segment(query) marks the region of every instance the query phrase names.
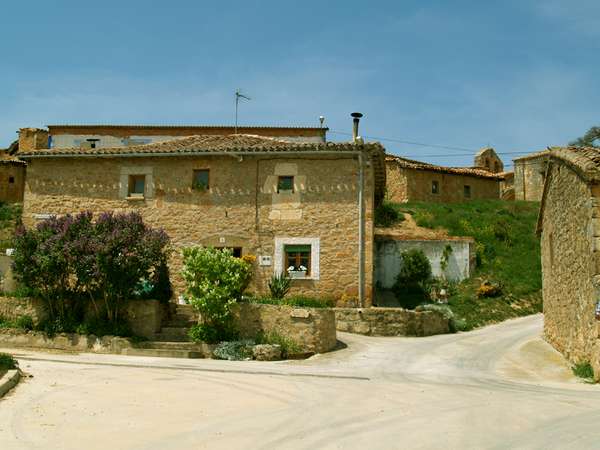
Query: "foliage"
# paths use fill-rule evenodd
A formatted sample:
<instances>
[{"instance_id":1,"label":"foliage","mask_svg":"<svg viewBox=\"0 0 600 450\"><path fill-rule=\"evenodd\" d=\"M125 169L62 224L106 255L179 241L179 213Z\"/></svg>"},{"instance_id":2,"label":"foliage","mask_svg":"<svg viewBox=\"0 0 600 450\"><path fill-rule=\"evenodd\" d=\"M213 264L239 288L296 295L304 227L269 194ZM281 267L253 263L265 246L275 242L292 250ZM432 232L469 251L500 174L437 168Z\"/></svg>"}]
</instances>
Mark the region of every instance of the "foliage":
<instances>
[{"instance_id":1,"label":"foliage","mask_svg":"<svg viewBox=\"0 0 600 450\"><path fill-rule=\"evenodd\" d=\"M20 283L30 289L32 294L45 301L49 314L49 329L64 330L73 328L81 322L88 302L92 303L96 315L116 324L120 320L119 315L123 302L135 296L136 288L140 280L148 280L156 285L166 266L169 239L163 231L151 229L144 224L140 215L136 213L124 214L102 213L95 222L91 212L84 212L74 216L68 215L48 219L38 224L36 228L27 230L22 227L18 230L15 240L14 267L15 274Z\"/></svg>"},{"instance_id":2,"label":"foliage","mask_svg":"<svg viewBox=\"0 0 600 450\"><path fill-rule=\"evenodd\" d=\"M581 147L598 147L599 145L598 141L600 141L600 126L593 126L583 135L585 136L580 137L573 141L569 143L569 145Z\"/></svg>"},{"instance_id":3,"label":"foliage","mask_svg":"<svg viewBox=\"0 0 600 450\"><path fill-rule=\"evenodd\" d=\"M0 353L0 371L2 371L13 370L18 368L18 363L12 355L5 353Z\"/></svg>"},{"instance_id":4,"label":"foliage","mask_svg":"<svg viewBox=\"0 0 600 450\"><path fill-rule=\"evenodd\" d=\"M282 272L279 274L274 274L268 284L270 291L272 299L283 299L289 291L291 287L291 280L286 272Z\"/></svg>"},{"instance_id":5,"label":"foliage","mask_svg":"<svg viewBox=\"0 0 600 450\"><path fill-rule=\"evenodd\" d=\"M224 341L229 341L237 339L238 333L231 322L230 322L223 326L214 326L213 324L205 323L196 324L191 327L188 332L188 335L193 342L205 342L211 344L215 344Z\"/></svg>"},{"instance_id":6,"label":"foliage","mask_svg":"<svg viewBox=\"0 0 600 450\"><path fill-rule=\"evenodd\" d=\"M541 289L541 265L539 240L535 233L539 204L534 202L490 200L476 200L468 202L453 204L429 203L416 202L400 205L402 211L410 212L419 226L436 229L445 229L453 236L469 236L475 239L477 266L472 278L459 283L449 294L448 304L453 310L458 321L464 322L467 329L501 321L510 318L541 312L542 308ZM477 291L483 278L503 288L499 297L481 299L477 297Z\"/></svg>"},{"instance_id":7,"label":"foliage","mask_svg":"<svg viewBox=\"0 0 600 450\"><path fill-rule=\"evenodd\" d=\"M74 332L85 335L108 336L133 337L133 334L129 325L126 321L122 320L114 321L109 321L104 318L96 317L92 317L75 327Z\"/></svg>"},{"instance_id":8,"label":"foliage","mask_svg":"<svg viewBox=\"0 0 600 450\"><path fill-rule=\"evenodd\" d=\"M204 337L206 342L216 342L226 340L235 334L231 307L239 299L251 280L252 270L251 264L239 258L233 257L231 251L211 248L194 247L183 249L184 266L182 274L186 284L187 299L200 314L202 326L196 327L193 332L194 336Z\"/></svg>"},{"instance_id":9,"label":"foliage","mask_svg":"<svg viewBox=\"0 0 600 450\"><path fill-rule=\"evenodd\" d=\"M385 200L375 209L374 216L375 226L380 227L389 227L404 220L404 215L400 211L399 206L391 202Z\"/></svg>"},{"instance_id":10,"label":"foliage","mask_svg":"<svg viewBox=\"0 0 600 450\"><path fill-rule=\"evenodd\" d=\"M280 299L269 297L250 297L248 298L244 297L245 300L251 303L289 306L300 307L323 308L330 308L335 306L335 302L333 299L321 298L315 298L303 296L293 296Z\"/></svg>"},{"instance_id":11,"label":"foliage","mask_svg":"<svg viewBox=\"0 0 600 450\"><path fill-rule=\"evenodd\" d=\"M291 356L300 353L301 347L296 341L289 337L285 336L273 331L274 332L260 333L256 338L256 344L263 344L278 345L281 347L282 357L284 360Z\"/></svg>"},{"instance_id":12,"label":"foliage","mask_svg":"<svg viewBox=\"0 0 600 450\"><path fill-rule=\"evenodd\" d=\"M451 245L447 244L444 248L440 262L440 266L442 273L443 274L444 274L448 266L449 260L450 257L453 252Z\"/></svg>"},{"instance_id":13,"label":"foliage","mask_svg":"<svg viewBox=\"0 0 600 450\"><path fill-rule=\"evenodd\" d=\"M250 340L239 340L237 341L232 341L222 342L214 349L213 354L216 359L235 361L246 360L252 359L254 341Z\"/></svg>"},{"instance_id":14,"label":"foliage","mask_svg":"<svg viewBox=\"0 0 600 450\"><path fill-rule=\"evenodd\" d=\"M401 253L402 265L393 288L393 290L403 307L413 308L418 304L430 299L429 293L432 276L431 264L423 252L417 249L412 249Z\"/></svg>"},{"instance_id":15,"label":"foliage","mask_svg":"<svg viewBox=\"0 0 600 450\"><path fill-rule=\"evenodd\" d=\"M500 296L502 292L500 285L496 283L492 283L485 279L477 290L476 294L478 298L488 298Z\"/></svg>"},{"instance_id":16,"label":"foliage","mask_svg":"<svg viewBox=\"0 0 600 450\"><path fill-rule=\"evenodd\" d=\"M584 362L576 364L572 367L573 374L578 377L583 379L592 380L594 377L594 372L592 367L589 362Z\"/></svg>"},{"instance_id":17,"label":"foliage","mask_svg":"<svg viewBox=\"0 0 600 450\"><path fill-rule=\"evenodd\" d=\"M32 317L28 315L22 315L13 320L0 316L0 329L5 328L12 328L24 330L34 330L34 322Z\"/></svg>"}]
</instances>

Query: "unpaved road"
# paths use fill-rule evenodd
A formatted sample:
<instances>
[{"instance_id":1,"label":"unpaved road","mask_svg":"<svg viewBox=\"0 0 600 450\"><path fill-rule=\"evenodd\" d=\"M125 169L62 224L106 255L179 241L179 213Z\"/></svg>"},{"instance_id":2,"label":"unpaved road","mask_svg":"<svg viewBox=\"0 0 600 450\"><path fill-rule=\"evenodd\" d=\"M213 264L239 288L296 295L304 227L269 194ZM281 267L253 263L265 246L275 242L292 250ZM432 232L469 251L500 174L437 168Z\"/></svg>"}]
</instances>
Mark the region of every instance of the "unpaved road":
<instances>
[{"instance_id":1,"label":"unpaved road","mask_svg":"<svg viewBox=\"0 0 600 450\"><path fill-rule=\"evenodd\" d=\"M165 359L103 355L71 355L18 351L22 368L33 375L0 402L0 450L25 449L322 449L471 449L503 448L570 449L600 448L600 387L582 383L573 378L561 357L539 338L543 319L539 314L468 333L422 338L373 338L341 334L348 348L300 362L263 363Z\"/></svg>"}]
</instances>

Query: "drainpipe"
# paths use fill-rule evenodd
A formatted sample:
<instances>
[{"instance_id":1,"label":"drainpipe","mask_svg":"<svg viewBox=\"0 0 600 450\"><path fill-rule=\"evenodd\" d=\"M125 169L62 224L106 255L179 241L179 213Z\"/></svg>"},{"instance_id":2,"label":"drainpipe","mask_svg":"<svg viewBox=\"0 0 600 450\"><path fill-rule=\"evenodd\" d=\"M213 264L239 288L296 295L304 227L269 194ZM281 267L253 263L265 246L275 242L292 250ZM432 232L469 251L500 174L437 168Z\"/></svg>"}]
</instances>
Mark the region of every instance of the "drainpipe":
<instances>
[{"instance_id":1,"label":"drainpipe","mask_svg":"<svg viewBox=\"0 0 600 450\"><path fill-rule=\"evenodd\" d=\"M363 156L362 152L358 154L359 175L358 186L358 218L359 222L358 237L358 262L359 266L358 269L359 273L358 284L358 289L359 305L362 309L364 306L364 230L364 220L363 195L364 177Z\"/></svg>"}]
</instances>

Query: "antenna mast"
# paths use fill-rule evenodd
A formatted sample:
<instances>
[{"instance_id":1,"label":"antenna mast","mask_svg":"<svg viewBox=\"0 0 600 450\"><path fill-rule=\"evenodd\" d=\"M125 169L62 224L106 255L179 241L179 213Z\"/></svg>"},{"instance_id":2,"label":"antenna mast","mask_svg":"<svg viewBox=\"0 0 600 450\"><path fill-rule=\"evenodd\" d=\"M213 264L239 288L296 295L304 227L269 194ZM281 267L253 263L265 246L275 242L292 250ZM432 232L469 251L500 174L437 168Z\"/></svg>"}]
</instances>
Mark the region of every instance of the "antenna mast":
<instances>
[{"instance_id":1,"label":"antenna mast","mask_svg":"<svg viewBox=\"0 0 600 450\"><path fill-rule=\"evenodd\" d=\"M250 98L244 95L240 92L240 89L237 89L235 93L235 134L237 134L238 124L238 106L240 98L246 99L247 100L251 100Z\"/></svg>"}]
</instances>

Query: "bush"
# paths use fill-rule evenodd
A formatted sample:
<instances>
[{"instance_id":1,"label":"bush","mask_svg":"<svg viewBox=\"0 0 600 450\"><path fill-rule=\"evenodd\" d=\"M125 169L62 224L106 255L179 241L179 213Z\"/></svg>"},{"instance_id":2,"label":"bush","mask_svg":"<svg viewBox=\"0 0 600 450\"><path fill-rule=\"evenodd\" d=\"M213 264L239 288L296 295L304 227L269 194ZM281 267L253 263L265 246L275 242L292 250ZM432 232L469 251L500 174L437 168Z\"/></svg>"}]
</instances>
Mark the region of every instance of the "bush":
<instances>
[{"instance_id":1,"label":"bush","mask_svg":"<svg viewBox=\"0 0 600 450\"><path fill-rule=\"evenodd\" d=\"M592 367L589 362L582 362L584 363L575 364L572 368L573 374L580 378L581 378L590 380L594 378L594 372Z\"/></svg>"},{"instance_id":2,"label":"bush","mask_svg":"<svg viewBox=\"0 0 600 450\"><path fill-rule=\"evenodd\" d=\"M388 201L384 201L376 208L374 216L375 226L380 227L389 227L395 224L404 220L404 216L394 204Z\"/></svg>"},{"instance_id":3,"label":"bush","mask_svg":"<svg viewBox=\"0 0 600 450\"><path fill-rule=\"evenodd\" d=\"M211 344L215 344L224 341L231 341L237 339L238 333L232 324L228 324L228 326L216 327L213 325L205 323L202 323L191 326L188 332L188 335L193 342L205 342Z\"/></svg>"},{"instance_id":4,"label":"bush","mask_svg":"<svg viewBox=\"0 0 600 450\"><path fill-rule=\"evenodd\" d=\"M282 356L285 360L290 356L299 353L301 349L298 343L291 338L280 334L276 332L269 332L265 333L260 333L256 338L256 344L262 344L279 345L281 348Z\"/></svg>"},{"instance_id":5,"label":"bush","mask_svg":"<svg viewBox=\"0 0 600 450\"><path fill-rule=\"evenodd\" d=\"M0 353L0 371L13 370L18 368L18 363L12 356L12 355L4 353Z\"/></svg>"},{"instance_id":6,"label":"bush","mask_svg":"<svg viewBox=\"0 0 600 450\"><path fill-rule=\"evenodd\" d=\"M291 287L291 280L288 275L284 271L278 275L274 274L268 284L272 298L277 299L283 299L289 291Z\"/></svg>"},{"instance_id":7,"label":"bush","mask_svg":"<svg viewBox=\"0 0 600 450\"><path fill-rule=\"evenodd\" d=\"M325 308L335 307L335 301L332 299L325 299L300 296L293 296L283 299L279 299L268 297L252 297L247 299L248 302L260 304L281 305L300 307Z\"/></svg>"},{"instance_id":8,"label":"bush","mask_svg":"<svg viewBox=\"0 0 600 450\"><path fill-rule=\"evenodd\" d=\"M430 283L432 279L432 272L430 262L421 250L413 249L401 253L402 261L402 265L393 288L393 290L403 306L410 308L423 301L429 300L429 295Z\"/></svg>"},{"instance_id":9,"label":"bush","mask_svg":"<svg viewBox=\"0 0 600 450\"><path fill-rule=\"evenodd\" d=\"M184 266L182 274L186 284L187 299L200 314L202 325L196 328L193 334L208 342L215 342L227 340L235 333L231 311L231 306L238 301L250 282L252 271L252 264L238 258L233 257L231 251L209 248L194 247L183 249Z\"/></svg>"},{"instance_id":10,"label":"bush","mask_svg":"<svg viewBox=\"0 0 600 450\"><path fill-rule=\"evenodd\" d=\"M94 222L91 212L84 212L74 216L68 215L47 219L30 231L20 227L15 238L14 267L15 274L20 283L30 289L32 294L45 302L49 315L48 330L67 331L81 323L87 303L91 302L98 317L105 317L109 322L118 323L123 302L134 297L141 280L147 280L154 286L161 285L161 290L166 293L164 277L160 285L159 278L164 275L168 253L168 236L161 230L155 230L146 226L138 213L123 214L103 213Z\"/></svg>"},{"instance_id":11,"label":"bush","mask_svg":"<svg viewBox=\"0 0 600 450\"><path fill-rule=\"evenodd\" d=\"M34 322L32 317L28 315L24 315L19 317L15 320L16 327L25 330L33 330L34 328Z\"/></svg>"},{"instance_id":12,"label":"bush","mask_svg":"<svg viewBox=\"0 0 600 450\"><path fill-rule=\"evenodd\" d=\"M246 360L252 359L253 347L255 343L251 340L240 340L238 341L221 342L215 349L213 353L216 359L235 361Z\"/></svg>"}]
</instances>

